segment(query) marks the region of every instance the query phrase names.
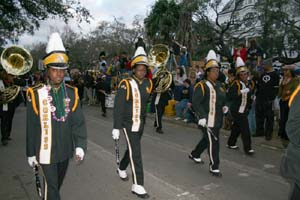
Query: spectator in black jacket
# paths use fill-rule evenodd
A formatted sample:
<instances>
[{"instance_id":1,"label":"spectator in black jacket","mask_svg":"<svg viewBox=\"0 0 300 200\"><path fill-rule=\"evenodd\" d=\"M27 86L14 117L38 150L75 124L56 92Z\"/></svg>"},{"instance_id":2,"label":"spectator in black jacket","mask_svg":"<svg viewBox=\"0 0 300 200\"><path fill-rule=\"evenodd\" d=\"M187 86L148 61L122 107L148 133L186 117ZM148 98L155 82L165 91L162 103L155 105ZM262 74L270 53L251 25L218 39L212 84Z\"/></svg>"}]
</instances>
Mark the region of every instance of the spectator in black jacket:
<instances>
[{"instance_id":1,"label":"spectator in black jacket","mask_svg":"<svg viewBox=\"0 0 300 200\"><path fill-rule=\"evenodd\" d=\"M264 136L266 140L271 140L272 138L274 119L273 103L278 93L279 81L279 77L277 73L273 70L272 63L272 59L268 59L263 62L264 72L259 79L257 84L256 101L256 133L253 137Z\"/></svg>"}]
</instances>

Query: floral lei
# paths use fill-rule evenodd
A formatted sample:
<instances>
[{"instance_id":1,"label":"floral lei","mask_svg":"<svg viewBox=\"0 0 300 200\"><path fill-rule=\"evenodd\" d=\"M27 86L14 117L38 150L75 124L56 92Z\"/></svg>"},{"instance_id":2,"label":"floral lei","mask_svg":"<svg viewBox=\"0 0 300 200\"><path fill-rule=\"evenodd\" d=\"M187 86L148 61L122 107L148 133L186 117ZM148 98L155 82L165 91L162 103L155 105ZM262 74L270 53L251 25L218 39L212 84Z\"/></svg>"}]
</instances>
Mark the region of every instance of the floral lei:
<instances>
[{"instance_id":1,"label":"floral lei","mask_svg":"<svg viewBox=\"0 0 300 200\"><path fill-rule=\"evenodd\" d=\"M47 85L46 88L48 92L48 98L47 96L50 105L50 109L52 117L55 121L61 122L65 122L70 111L70 105L69 107L70 102L70 98L68 96L65 83L62 83L63 87L62 90L63 96L65 96L63 105L60 104L57 92L54 91L52 86L51 85ZM59 119L56 115L56 110L60 115ZM56 106L53 105L53 97L55 102ZM51 96L51 90L53 90L53 96Z\"/></svg>"}]
</instances>

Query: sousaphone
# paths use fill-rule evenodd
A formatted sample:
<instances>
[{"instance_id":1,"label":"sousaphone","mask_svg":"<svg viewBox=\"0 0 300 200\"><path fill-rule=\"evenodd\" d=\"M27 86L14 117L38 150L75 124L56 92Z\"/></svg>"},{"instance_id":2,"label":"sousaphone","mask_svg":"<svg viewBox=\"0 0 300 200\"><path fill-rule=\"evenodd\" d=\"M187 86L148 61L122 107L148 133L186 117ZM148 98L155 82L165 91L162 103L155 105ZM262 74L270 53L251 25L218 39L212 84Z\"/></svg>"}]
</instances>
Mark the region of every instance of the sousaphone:
<instances>
[{"instance_id":1,"label":"sousaphone","mask_svg":"<svg viewBox=\"0 0 300 200\"><path fill-rule=\"evenodd\" d=\"M31 54L25 49L21 47L13 45L3 50L2 54L1 55L1 62L2 66L8 74L14 75L16 76L23 75L30 71L32 67L33 63L33 60ZM14 85L9 87L8 87L0 91L1 94L0 99L0 103L4 104L9 102L15 99L17 96L20 90L20 86Z\"/></svg>"},{"instance_id":2,"label":"sousaphone","mask_svg":"<svg viewBox=\"0 0 300 200\"><path fill-rule=\"evenodd\" d=\"M169 49L166 45L162 44L157 44L152 47L149 52L148 56L148 60L149 64L153 67L153 78L157 78L156 85L154 86L155 90L155 92L160 93L167 91L171 85L172 81L172 73L167 70L166 65L170 56Z\"/></svg>"}]
</instances>

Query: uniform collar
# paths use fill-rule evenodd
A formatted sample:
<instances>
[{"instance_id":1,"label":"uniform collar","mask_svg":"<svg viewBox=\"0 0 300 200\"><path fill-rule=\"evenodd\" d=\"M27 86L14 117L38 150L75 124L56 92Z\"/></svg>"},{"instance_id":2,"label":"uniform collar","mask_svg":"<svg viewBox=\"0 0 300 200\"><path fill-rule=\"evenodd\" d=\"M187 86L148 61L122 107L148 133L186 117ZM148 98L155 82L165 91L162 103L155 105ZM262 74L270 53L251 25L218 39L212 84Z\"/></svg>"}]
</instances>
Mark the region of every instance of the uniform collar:
<instances>
[{"instance_id":1,"label":"uniform collar","mask_svg":"<svg viewBox=\"0 0 300 200\"><path fill-rule=\"evenodd\" d=\"M143 80L138 79L135 75L132 75L133 78L137 83L142 84L145 78L141 79Z\"/></svg>"}]
</instances>

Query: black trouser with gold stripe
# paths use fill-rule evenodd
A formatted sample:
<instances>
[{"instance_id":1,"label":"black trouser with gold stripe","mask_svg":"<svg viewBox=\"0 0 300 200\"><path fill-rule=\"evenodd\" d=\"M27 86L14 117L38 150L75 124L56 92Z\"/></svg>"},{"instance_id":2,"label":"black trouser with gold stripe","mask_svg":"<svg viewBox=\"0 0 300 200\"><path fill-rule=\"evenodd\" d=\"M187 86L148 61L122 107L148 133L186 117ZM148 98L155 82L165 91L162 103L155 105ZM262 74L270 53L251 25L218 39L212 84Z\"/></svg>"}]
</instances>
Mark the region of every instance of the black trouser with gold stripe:
<instances>
[{"instance_id":1,"label":"black trouser with gold stripe","mask_svg":"<svg viewBox=\"0 0 300 200\"><path fill-rule=\"evenodd\" d=\"M237 141L237 139L241 133L241 138L243 143L244 151L247 152L251 149L251 138L247 113L244 113L232 112L233 122L231 133L227 143L230 146L235 146Z\"/></svg>"},{"instance_id":2,"label":"black trouser with gold stripe","mask_svg":"<svg viewBox=\"0 0 300 200\"><path fill-rule=\"evenodd\" d=\"M205 128L202 127L200 128L203 133L203 137L202 138L195 148L191 153L193 157L198 158L200 158L201 155L206 148L208 149L209 159L210 157L210 165L213 170L215 169L219 169L219 162L220 164L219 155L219 132L220 128L210 128L213 134L212 134Z\"/></svg>"},{"instance_id":3,"label":"black trouser with gold stripe","mask_svg":"<svg viewBox=\"0 0 300 200\"><path fill-rule=\"evenodd\" d=\"M45 196L44 200L60 200L59 190L63 182L68 166L69 160L67 160L62 162L45 165L42 164L41 166L46 180L45 181L45 193L44 191Z\"/></svg>"},{"instance_id":4,"label":"black trouser with gold stripe","mask_svg":"<svg viewBox=\"0 0 300 200\"><path fill-rule=\"evenodd\" d=\"M132 171L133 181L134 184L143 185L144 183L144 177L142 160L141 149L141 143L142 131L136 132L131 132L131 129L126 128L123 129L127 143L127 149L120 163L119 169L121 170L125 170L130 162L131 167Z\"/></svg>"}]
</instances>

